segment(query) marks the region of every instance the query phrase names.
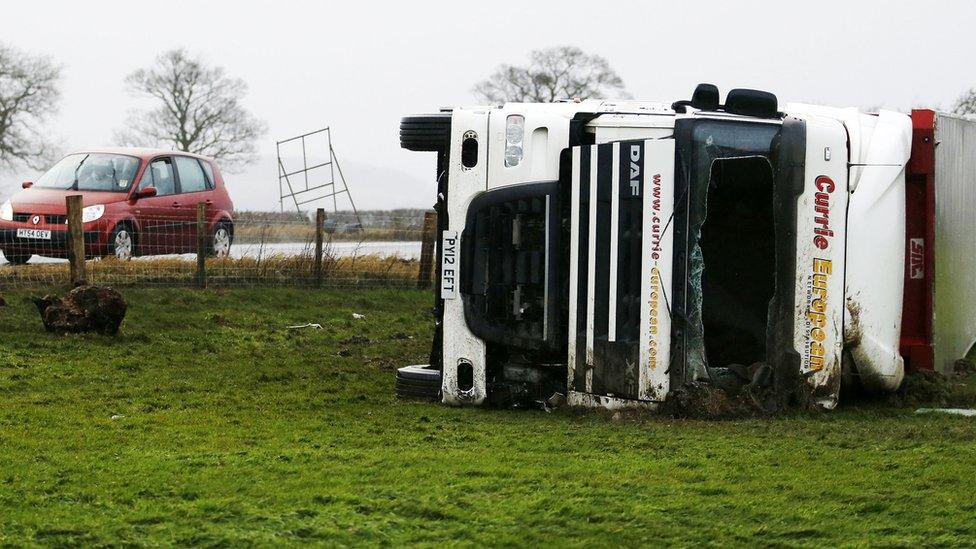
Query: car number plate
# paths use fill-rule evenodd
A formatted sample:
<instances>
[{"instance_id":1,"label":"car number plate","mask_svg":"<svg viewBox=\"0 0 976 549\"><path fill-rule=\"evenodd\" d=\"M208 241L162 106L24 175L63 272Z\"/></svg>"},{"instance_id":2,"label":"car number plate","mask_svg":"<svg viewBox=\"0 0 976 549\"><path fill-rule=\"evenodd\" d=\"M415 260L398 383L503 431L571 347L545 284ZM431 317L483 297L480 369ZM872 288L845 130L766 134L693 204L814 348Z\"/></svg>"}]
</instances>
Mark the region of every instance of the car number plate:
<instances>
[{"instance_id":1,"label":"car number plate","mask_svg":"<svg viewBox=\"0 0 976 549\"><path fill-rule=\"evenodd\" d=\"M52 236L51 230L27 229L17 229L17 237L20 238L32 239L51 240Z\"/></svg>"},{"instance_id":2,"label":"car number plate","mask_svg":"<svg viewBox=\"0 0 976 549\"><path fill-rule=\"evenodd\" d=\"M440 291L442 299L457 299L458 269L458 236L457 231L443 231L442 235L441 256L441 276Z\"/></svg>"}]
</instances>

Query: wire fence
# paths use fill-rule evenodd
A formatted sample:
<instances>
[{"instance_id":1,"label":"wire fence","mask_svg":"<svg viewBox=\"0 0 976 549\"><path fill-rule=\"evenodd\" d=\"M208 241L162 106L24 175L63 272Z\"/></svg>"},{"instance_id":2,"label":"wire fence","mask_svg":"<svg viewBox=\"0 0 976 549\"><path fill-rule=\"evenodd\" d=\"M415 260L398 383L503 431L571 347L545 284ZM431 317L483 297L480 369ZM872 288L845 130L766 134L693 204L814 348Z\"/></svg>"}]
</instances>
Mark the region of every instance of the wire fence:
<instances>
[{"instance_id":1,"label":"wire fence","mask_svg":"<svg viewBox=\"0 0 976 549\"><path fill-rule=\"evenodd\" d=\"M297 214L251 213L231 218L210 210L212 206L202 203L179 216L169 212L92 212L79 203L74 208L45 205L18 206L9 220L0 220L0 288L40 288L76 284L80 279L92 284L115 286L309 286L333 288L386 287L427 287L431 282L435 257L436 214L420 211L407 215L372 215L362 222L345 220L341 214L328 216L321 209L313 219Z\"/></svg>"}]
</instances>

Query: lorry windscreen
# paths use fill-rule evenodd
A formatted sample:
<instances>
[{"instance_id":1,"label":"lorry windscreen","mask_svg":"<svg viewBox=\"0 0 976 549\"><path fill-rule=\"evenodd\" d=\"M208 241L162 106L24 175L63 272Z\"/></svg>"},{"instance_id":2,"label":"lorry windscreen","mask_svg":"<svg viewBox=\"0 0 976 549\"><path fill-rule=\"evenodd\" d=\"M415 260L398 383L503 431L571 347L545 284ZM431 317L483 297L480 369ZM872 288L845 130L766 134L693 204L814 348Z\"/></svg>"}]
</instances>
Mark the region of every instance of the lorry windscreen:
<instances>
[{"instance_id":1,"label":"lorry windscreen","mask_svg":"<svg viewBox=\"0 0 976 549\"><path fill-rule=\"evenodd\" d=\"M687 269L684 277L676 277L676 297L682 297L683 314L676 315L683 333L684 375L694 379L720 376L728 366L741 365L744 372L751 364L766 362L768 308L775 291L776 269L773 199L775 180L774 166L781 126L777 124L711 120L698 120L687 132L677 132L678 147L676 224L683 225L684 242L676 241L675 267Z\"/></svg>"}]
</instances>

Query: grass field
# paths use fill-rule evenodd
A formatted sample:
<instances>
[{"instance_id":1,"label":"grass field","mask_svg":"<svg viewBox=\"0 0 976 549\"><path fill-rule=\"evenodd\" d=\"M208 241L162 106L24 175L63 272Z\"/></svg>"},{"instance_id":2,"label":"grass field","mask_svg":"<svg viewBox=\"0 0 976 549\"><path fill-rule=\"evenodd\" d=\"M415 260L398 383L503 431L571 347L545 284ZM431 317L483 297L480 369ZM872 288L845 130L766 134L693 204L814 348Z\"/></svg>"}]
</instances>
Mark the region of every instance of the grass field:
<instances>
[{"instance_id":1,"label":"grass field","mask_svg":"<svg viewBox=\"0 0 976 549\"><path fill-rule=\"evenodd\" d=\"M56 336L45 333L25 293L7 293L0 325L0 545L224 545L319 544L596 545L818 545L955 546L976 544L976 421L865 405L819 415L730 422L680 421L656 418L614 420L605 414L465 409L393 400L393 371L397 366L425 361L430 333L428 294L411 291L367 291L131 289L129 315L121 336ZM287 330L286 325L320 322L322 330Z\"/></svg>"}]
</instances>

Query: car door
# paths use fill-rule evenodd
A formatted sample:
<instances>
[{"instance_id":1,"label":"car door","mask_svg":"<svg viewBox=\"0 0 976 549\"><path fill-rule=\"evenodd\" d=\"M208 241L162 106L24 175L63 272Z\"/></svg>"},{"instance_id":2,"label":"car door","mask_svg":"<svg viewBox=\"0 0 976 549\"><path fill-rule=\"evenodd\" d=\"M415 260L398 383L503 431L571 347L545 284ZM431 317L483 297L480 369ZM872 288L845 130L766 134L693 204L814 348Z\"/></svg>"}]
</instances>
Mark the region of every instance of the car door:
<instances>
[{"instance_id":1,"label":"car door","mask_svg":"<svg viewBox=\"0 0 976 549\"><path fill-rule=\"evenodd\" d=\"M156 255L176 252L174 235L177 224L177 213L181 206L178 201L178 187L172 157L160 157L152 160L145 170L139 184L139 190L150 186L156 189L156 196L138 199L134 209L134 214L140 226L137 245L139 255Z\"/></svg>"},{"instance_id":2,"label":"car door","mask_svg":"<svg viewBox=\"0 0 976 549\"><path fill-rule=\"evenodd\" d=\"M180 192L178 196L179 207L178 215L183 222L178 237L178 246L183 253L196 252L197 242L197 210L199 202L205 203L207 211L206 219L209 221L213 206L209 182L200 162L195 158L184 156L174 156L174 160ZM209 232L209 222L206 227Z\"/></svg>"}]
</instances>

